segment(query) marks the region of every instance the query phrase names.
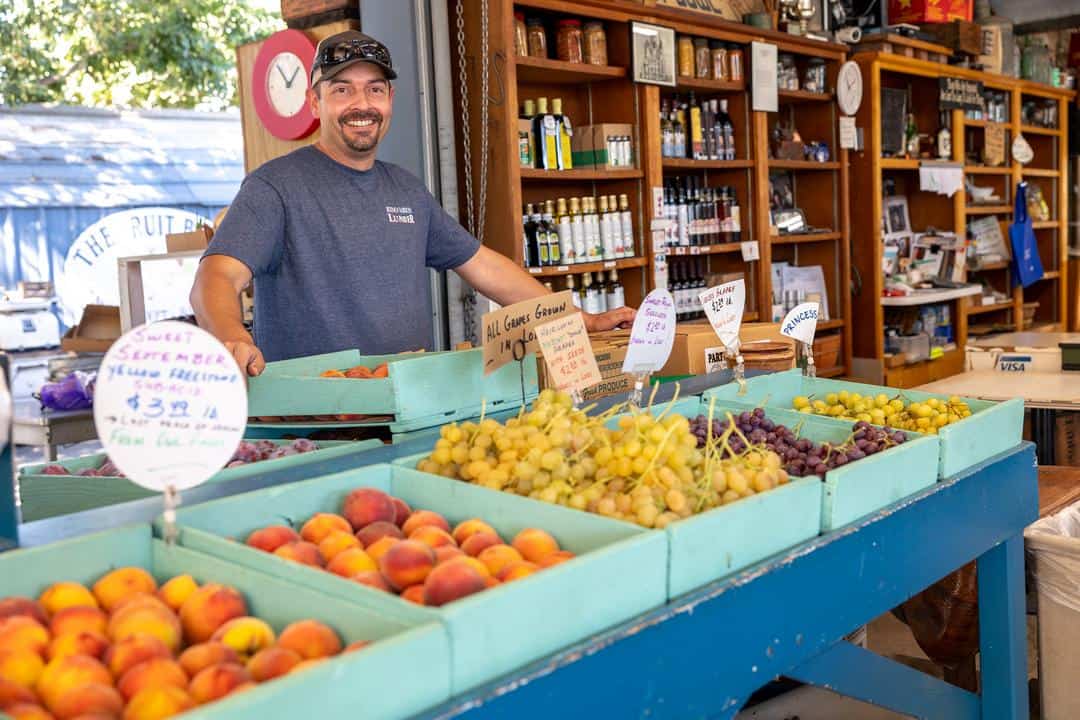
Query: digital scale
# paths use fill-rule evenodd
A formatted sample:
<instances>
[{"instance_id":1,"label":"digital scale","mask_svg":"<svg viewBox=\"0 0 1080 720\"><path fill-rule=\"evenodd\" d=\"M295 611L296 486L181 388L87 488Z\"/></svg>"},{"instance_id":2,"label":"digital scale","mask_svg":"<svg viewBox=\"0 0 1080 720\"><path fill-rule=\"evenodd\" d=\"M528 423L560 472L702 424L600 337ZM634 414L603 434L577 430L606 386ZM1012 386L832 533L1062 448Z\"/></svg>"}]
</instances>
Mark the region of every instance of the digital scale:
<instances>
[{"instance_id":1,"label":"digital scale","mask_svg":"<svg viewBox=\"0 0 1080 720\"><path fill-rule=\"evenodd\" d=\"M7 352L57 347L60 343L60 326L57 318L52 311L54 301L53 297L13 297L6 293L0 301L0 349Z\"/></svg>"}]
</instances>

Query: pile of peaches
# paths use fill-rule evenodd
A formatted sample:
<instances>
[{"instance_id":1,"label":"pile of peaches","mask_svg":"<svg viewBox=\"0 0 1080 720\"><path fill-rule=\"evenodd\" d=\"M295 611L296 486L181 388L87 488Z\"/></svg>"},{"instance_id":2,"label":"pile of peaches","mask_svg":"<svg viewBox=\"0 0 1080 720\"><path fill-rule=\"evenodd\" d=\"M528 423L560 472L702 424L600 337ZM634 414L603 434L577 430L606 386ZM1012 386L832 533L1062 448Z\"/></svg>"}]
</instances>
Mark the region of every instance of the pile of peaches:
<instances>
[{"instance_id":1,"label":"pile of peaches","mask_svg":"<svg viewBox=\"0 0 1080 720\"><path fill-rule=\"evenodd\" d=\"M65 720L77 718L145 720L169 717L292 672L296 672L343 652L341 639L331 627L311 619L290 624L278 634L263 620L249 615L245 598L233 587L212 583L200 585L189 575L177 575L159 587L154 578L140 567L120 567L103 576L90 588L75 582L59 582L47 588L38 598L12 597L0 598L0 711L16 720ZM359 640L343 650L356 650L368 643Z\"/></svg>"},{"instance_id":2,"label":"pile of peaches","mask_svg":"<svg viewBox=\"0 0 1080 720\"><path fill-rule=\"evenodd\" d=\"M322 372L319 377L330 378L373 379L388 378L388 363L382 363L374 368L369 368L362 365L358 365L345 370L333 369Z\"/></svg>"},{"instance_id":3,"label":"pile of peaches","mask_svg":"<svg viewBox=\"0 0 1080 720\"><path fill-rule=\"evenodd\" d=\"M358 488L347 494L339 514L319 512L304 522L299 532L287 525L272 525L255 530L245 539L248 545L288 560L322 569L376 589L397 594L411 602L437 607L502 583L513 581L575 557L543 529L523 528L508 544L490 525L478 518L465 520L452 529L443 515L427 510L412 510L403 500L373 488Z\"/></svg>"}]
</instances>

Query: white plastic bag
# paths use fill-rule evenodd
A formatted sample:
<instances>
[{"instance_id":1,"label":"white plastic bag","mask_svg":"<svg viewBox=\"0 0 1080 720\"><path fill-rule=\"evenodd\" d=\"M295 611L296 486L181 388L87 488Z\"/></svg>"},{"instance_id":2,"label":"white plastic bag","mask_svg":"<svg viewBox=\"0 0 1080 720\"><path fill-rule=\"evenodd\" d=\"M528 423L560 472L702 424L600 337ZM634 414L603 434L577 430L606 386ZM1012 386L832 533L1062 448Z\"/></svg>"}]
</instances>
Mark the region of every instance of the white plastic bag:
<instances>
[{"instance_id":1,"label":"white plastic bag","mask_svg":"<svg viewBox=\"0 0 1080 720\"><path fill-rule=\"evenodd\" d=\"M1024 531L1030 567L1039 593L1072 610L1080 612L1080 501L1065 508L1054 515L1042 518Z\"/></svg>"}]
</instances>

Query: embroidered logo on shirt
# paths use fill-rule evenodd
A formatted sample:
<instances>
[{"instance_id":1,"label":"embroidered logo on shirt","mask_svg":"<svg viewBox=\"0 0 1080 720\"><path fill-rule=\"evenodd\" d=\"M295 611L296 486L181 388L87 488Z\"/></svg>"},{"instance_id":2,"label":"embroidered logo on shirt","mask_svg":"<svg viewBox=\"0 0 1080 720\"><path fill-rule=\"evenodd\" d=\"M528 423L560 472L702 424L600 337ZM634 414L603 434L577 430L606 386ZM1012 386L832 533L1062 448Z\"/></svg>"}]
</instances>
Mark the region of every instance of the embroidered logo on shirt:
<instances>
[{"instance_id":1,"label":"embroidered logo on shirt","mask_svg":"<svg viewBox=\"0 0 1080 720\"><path fill-rule=\"evenodd\" d=\"M401 207L387 206L386 210L389 223L398 223L415 224L415 220L412 207Z\"/></svg>"}]
</instances>

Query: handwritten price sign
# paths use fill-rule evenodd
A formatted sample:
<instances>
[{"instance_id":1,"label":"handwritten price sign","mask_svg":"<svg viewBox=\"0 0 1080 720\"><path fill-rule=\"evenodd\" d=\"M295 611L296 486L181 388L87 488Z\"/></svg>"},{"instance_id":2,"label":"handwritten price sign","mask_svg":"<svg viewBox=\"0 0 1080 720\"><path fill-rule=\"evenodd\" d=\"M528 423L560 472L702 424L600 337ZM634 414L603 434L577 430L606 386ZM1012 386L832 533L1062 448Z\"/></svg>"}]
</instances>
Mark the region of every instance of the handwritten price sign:
<instances>
[{"instance_id":1,"label":"handwritten price sign","mask_svg":"<svg viewBox=\"0 0 1080 720\"><path fill-rule=\"evenodd\" d=\"M537 324L573 314L579 314L572 301L572 294L569 290L514 304L486 314L482 317L483 335L482 345L485 376L513 361L521 361L528 353L535 353L538 349L535 328Z\"/></svg>"},{"instance_id":2,"label":"handwritten price sign","mask_svg":"<svg viewBox=\"0 0 1080 720\"><path fill-rule=\"evenodd\" d=\"M699 294L702 303L707 316L715 332L725 347L732 350L737 350L739 342L739 332L745 305L745 282L741 278L734 281L709 288Z\"/></svg>"},{"instance_id":3,"label":"handwritten price sign","mask_svg":"<svg viewBox=\"0 0 1080 720\"><path fill-rule=\"evenodd\" d=\"M193 325L168 321L137 327L116 341L102 362L96 386L94 408L95 425L104 448L120 470L139 486L161 491L170 486L179 491L205 482L228 462L241 439L247 420L247 396L245 380L230 353L213 336Z\"/></svg>"},{"instance_id":4,"label":"handwritten price sign","mask_svg":"<svg viewBox=\"0 0 1080 720\"><path fill-rule=\"evenodd\" d=\"M676 323L674 299L668 290L659 288L648 294L641 304L632 327L630 340L623 366L623 373L649 374L660 370L666 363L673 349Z\"/></svg>"},{"instance_id":5,"label":"handwritten price sign","mask_svg":"<svg viewBox=\"0 0 1080 720\"><path fill-rule=\"evenodd\" d=\"M581 314L577 313L540 325L535 328L537 340L556 388L560 390L584 390L601 382L602 379Z\"/></svg>"}]
</instances>

